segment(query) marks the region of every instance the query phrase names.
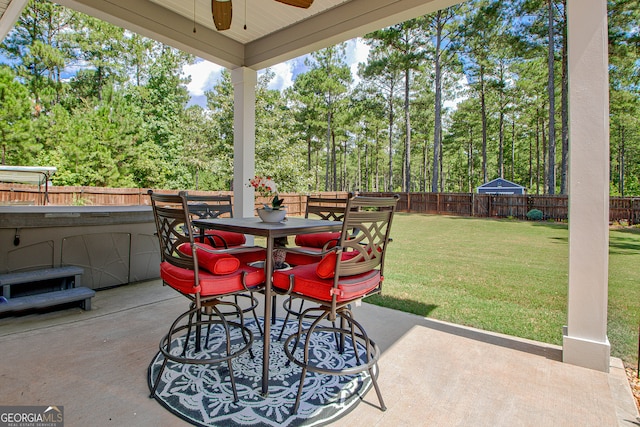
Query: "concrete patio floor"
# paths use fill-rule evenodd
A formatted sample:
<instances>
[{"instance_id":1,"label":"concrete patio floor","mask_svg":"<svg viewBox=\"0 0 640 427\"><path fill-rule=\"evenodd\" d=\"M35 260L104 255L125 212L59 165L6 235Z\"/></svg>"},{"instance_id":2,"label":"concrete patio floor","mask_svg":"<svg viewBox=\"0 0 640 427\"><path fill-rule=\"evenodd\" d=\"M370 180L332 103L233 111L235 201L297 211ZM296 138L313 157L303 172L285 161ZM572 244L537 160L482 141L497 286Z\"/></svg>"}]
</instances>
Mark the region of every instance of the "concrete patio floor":
<instances>
[{"instance_id":1,"label":"concrete patio floor","mask_svg":"<svg viewBox=\"0 0 640 427\"><path fill-rule=\"evenodd\" d=\"M366 304L354 309L356 316L382 348L379 383L388 409L380 412L375 392L370 391L354 411L337 421L334 425L366 426L640 426L640 420L621 361L612 357L610 374L561 363L561 347L462 327ZM175 426L188 425L150 398L146 379L147 367L158 348L159 340L175 317L186 308L186 300L156 280L98 292L93 301L93 310L88 312L73 308L53 312L0 319L0 405L64 405L65 426Z\"/></svg>"}]
</instances>

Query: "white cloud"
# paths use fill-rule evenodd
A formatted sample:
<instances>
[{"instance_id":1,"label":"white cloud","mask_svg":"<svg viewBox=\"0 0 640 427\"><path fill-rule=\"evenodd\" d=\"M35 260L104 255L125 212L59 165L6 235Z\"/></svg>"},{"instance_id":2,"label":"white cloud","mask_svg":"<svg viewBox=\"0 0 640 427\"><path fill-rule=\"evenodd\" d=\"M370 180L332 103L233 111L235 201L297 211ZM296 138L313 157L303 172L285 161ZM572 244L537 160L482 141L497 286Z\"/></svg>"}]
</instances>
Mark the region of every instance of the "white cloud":
<instances>
[{"instance_id":1,"label":"white cloud","mask_svg":"<svg viewBox=\"0 0 640 427\"><path fill-rule=\"evenodd\" d=\"M211 89L218 81L223 67L201 59L197 59L195 63L187 65L182 70L184 76L191 76L191 81L187 86L188 91L191 96L191 104L198 104L204 107L206 103L204 96L204 92ZM283 90L292 86L297 74L305 71L303 56L275 65L269 68L276 74L274 78L269 85L269 89L279 90ZM347 41L346 58L346 62L351 69L355 85L360 80L357 76L358 63L362 62L366 62L370 48L359 38Z\"/></svg>"},{"instance_id":2,"label":"white cloud","mask_svg":"<svg viewBox=\"0 0 640 427\"><path fill-rule=\"evenodd\" d=\"M448 109L453 110L457 109L457 104L467 99L469 96L468 94L469 84L468 80L466 76L462 76L456 83L456 90L458 94L455 99L451 100L446 100L443 102L443 106Z\"/></svg>"},{"instance_id":3,"label":"white cloud","mask_svg":"<svg viewBox=\"0 0 640 427\"><path fill-rule=\"evenodd\" d=\"M358 76L358 63L365 63L367 60L370 48L361 38L355 38L347 42L346 56L347 64L349 64L354 81L354 85L359 83L360 79Z\"/></svg>"},{"instance_id":4,"label":"white cloud","mask_svg":"<svg viewBox=\"0 0 640 427\"><path fill-rule=\"evenodd\" d=\"M276 74L274 78L269 84L269 89L276 90L283 90L288 88L293 85L293 68L294 60L290 60L273 66L269 69Z\"/></svg>"},{"instance_id":5,"label":"white cloud","mask_svg":"<svg viewBox=\"0 0 640 427\"><path fill-rule=\"evenodd\" d=\"M191 81L187 86L189 93L193 96L202 96L206 90L210 90L218 79L223 68L222 67L205 60L197 60L195 63L187 65L183 68L183 76L191 76Z\"/></svg>"}]
</instances>

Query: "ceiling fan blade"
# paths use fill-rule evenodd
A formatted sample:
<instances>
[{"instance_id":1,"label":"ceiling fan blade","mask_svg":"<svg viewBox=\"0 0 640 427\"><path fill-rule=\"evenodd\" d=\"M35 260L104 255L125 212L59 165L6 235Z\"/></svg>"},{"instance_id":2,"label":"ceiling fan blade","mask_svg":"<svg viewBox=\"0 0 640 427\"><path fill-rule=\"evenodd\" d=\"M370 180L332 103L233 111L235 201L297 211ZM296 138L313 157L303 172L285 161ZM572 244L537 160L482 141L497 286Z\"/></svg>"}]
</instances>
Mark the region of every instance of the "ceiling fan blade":
<instances>
[{"instance_id":1,"label":"ceiling fan blade","mask_svg":"<svg viewBox=\"0 0 640 427\"><path fill-rule=\"evenodd\" d=\"M218 31L226 30L230 28L232 19L232 4L231 0L212 0L212 14L214 23Z\"/></svg>"},{"instance_id":2,"label":"ceiling fan blade","mask_svg":"<svg viewBox=\"0 0 640 427\"><path fill-rule=\"evenodd\" d=\"M303 8L308 8L312 5L313 1L314 0L276 0L276 1L292 6Z\"/></svg>"}]
</instances>

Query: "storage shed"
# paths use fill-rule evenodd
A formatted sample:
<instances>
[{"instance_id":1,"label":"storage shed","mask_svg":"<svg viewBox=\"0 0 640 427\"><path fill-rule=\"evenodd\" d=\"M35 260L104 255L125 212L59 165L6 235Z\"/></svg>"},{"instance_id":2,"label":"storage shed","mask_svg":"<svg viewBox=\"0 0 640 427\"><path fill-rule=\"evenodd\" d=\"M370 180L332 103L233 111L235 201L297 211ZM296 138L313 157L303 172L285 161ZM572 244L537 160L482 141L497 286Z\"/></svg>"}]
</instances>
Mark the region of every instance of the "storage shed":
<instances>
[{"instance_id":1,"label":"storage shed","mask_svg":"<svg viewBox=\"0 0 640 427\"><path fill-rule=\"evenodd\" d=\"M518 195L522 195L526 193L525 187L502 178L497 178L478 187L477 188L477 194L501 194L508 195L513 194Z\"/></svg>"}]
</instances>

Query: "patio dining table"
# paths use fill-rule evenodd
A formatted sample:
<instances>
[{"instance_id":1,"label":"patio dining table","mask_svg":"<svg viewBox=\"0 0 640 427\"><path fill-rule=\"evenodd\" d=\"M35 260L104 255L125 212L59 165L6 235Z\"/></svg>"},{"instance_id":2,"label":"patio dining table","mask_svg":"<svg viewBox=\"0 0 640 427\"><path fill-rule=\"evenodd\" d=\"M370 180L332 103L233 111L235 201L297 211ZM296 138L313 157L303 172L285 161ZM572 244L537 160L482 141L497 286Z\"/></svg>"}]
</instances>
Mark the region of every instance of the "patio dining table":
<instances>
[{"instance_id":1,"label":"patio dining table","mask_svg":"<svg viewBox=\"0 0 640 427\"><path fill-rule=\"evenodd\" d=\"M266 237L266 248L265 277L267 281L264 290L264 343L263 352L262 385L261 389L263 396L268 396L269 372L270 330L271 323L268 319L273 307L272 298L272 288L271 283L274 264L273 258L274 240L278 238L301 234L337 231L342 229L342 221L336 221L299 218L287 218L283 221L274 223L264 222L259 218L222 218L193 220L193 225L198 228L234 232L256 236Z\"/></svg>"}]
</instances>

